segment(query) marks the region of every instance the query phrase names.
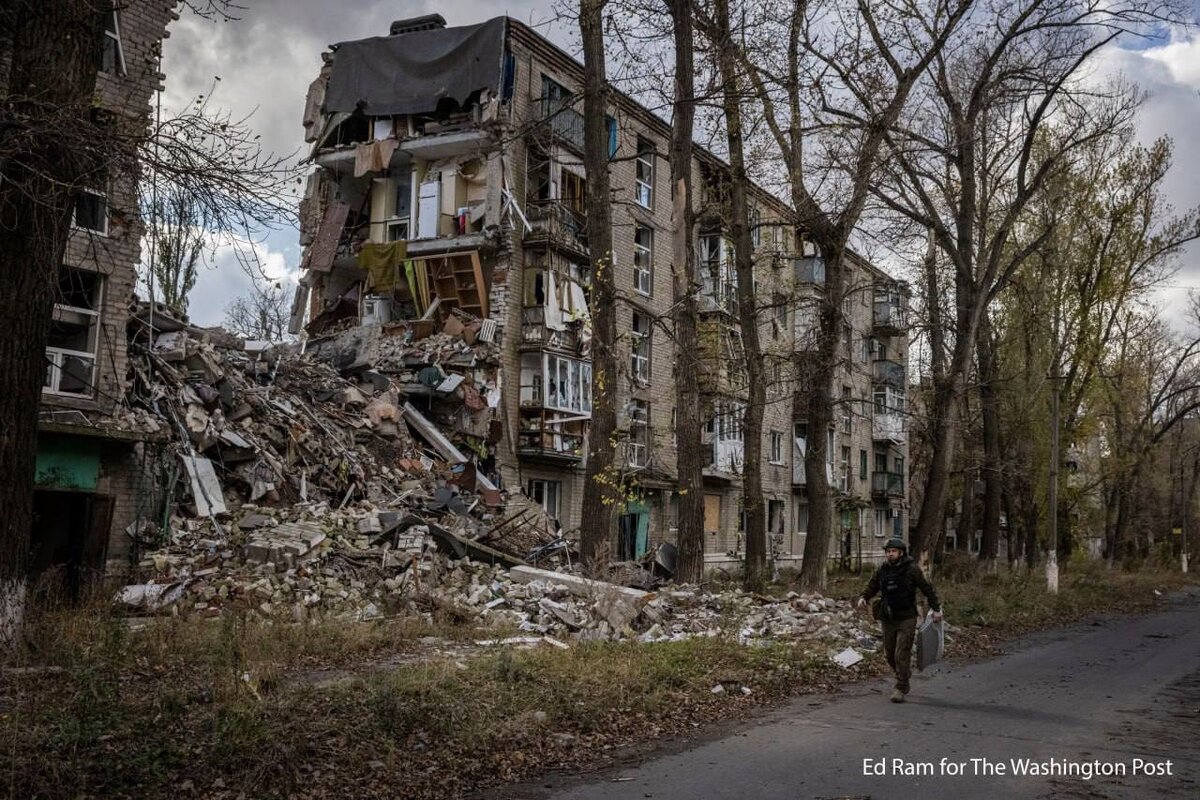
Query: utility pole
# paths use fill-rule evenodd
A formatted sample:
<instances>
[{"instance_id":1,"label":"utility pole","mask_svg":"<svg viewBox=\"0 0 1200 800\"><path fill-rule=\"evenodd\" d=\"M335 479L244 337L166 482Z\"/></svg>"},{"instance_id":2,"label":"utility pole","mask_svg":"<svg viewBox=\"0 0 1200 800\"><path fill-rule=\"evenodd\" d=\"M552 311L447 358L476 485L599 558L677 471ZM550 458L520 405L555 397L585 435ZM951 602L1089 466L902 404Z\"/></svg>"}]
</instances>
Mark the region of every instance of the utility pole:
<instances>
[{"instance_id":1,"label":"utility pole","mask_svg":"<svg viewBox=\"0 0 1200 800\"><path fill-rule=\"evenodd\" d=\"M1050 378L1051 386L1051 430L1048 505L1048 519L1050 544L1046 566L1047 588L1050 593L1058 594L1059 582L1059 574L1057 560L1058 534L1058 484L1060 459L1059 446L1059 371L1056 357Z\"/></svg>"}]
</instances>

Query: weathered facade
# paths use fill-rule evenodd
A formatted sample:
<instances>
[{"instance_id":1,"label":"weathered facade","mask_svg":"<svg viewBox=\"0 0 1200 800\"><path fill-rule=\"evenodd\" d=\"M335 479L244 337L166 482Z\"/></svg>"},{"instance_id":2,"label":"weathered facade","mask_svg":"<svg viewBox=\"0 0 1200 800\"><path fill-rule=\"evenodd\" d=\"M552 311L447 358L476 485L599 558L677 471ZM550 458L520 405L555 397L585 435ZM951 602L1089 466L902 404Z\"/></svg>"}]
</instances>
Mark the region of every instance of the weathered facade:
<instances>
[{"instance_id":1,"label":"weathered facade","mask_svg":"<svg viewBox=\"0 0 1200 800\"><path fill-rule=\"evenodd\" d=\"M100 176L77 199L72 233L60 272L59 289L46 357L47 365L40 414L31 567L34 574L55 579L70 594L76 594L89 579L105 572L118 578L128 569L128 536L123 531L138 516L145 480L146 434L124 430L119 418L124 403L127 367L127 329L144 226L140 216L136 175L113 171ZM96 86L96 105L120 117L122 125L143 126L149 123L150 101L162 78L158 71L158 51L168 23L173 17L173 4L155 0L132 0L105 14L105 48Z\"/></svg>"},{"instance_id":2,"label":"weathered facade","mask_svg":"<svg viewBox=\"0 0 1200 800\"><path fill-rule=\"evenodd\" d=\"M488 399L490 420L455 432L478 456L480 470L506 489L528 493L568 529L578 526L591 402L589 279L593 262L584 210L587 176L582 164L581 65L515 19L499 18L474 26L447 29L437 16L395 22L387 36L335 45L310 89L303 119L315 166L301 210L305 275L293 315L294 331L306 330L309 350L348 370L370 367L360 352L379 337L418 338L450 328L499 344L499 363L478 366L468 383ZM675 354L668 327L672 296L669 125L627 97L614 94L609 121L613 202L613 268L620 298L619 459L629 499L618 515L611 546L616 558L638 557L655 542L674 540L678 504L673 417ZM905 530L906 450L904 415L907 347L905 287L858 258L846 307L845 366L840 372L843 418L834 431L830 469L842 494L845 553L877 558L883 537ZM809 435L797 399L815 320L812 299L820 291L822 259L791 225L785 205L755 186L752 209L760 325L770 382L763 434L763 474L770 532L779 563L800 559L807 525L803 449ZM701 380L704 396L706 562L733 563L744 553L740 507L745 379L731 245L724 231L727 165L698 147L694 170L701 309Z\"/></svg>"}]
</instances>

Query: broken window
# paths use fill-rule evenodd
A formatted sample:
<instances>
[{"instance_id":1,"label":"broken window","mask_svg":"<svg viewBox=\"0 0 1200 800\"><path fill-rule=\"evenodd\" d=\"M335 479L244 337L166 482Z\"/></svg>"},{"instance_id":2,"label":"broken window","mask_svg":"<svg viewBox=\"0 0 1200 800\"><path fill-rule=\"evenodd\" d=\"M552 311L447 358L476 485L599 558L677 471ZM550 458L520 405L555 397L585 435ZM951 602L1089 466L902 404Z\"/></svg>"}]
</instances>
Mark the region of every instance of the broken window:
<instances>
[{"instance_id":1,"label":"broken window","mask_svg":"<svg viewBox=\"0 0 1200 800\"><path fill-rule=\"evenodd\" d=\"M93 392L95 365L98 341L102 288L102 277L96 273L63 266L59 273L59 284L46 351L48 363L43 388L51 393L90 397Z\"/></svg>"},{"instance_id":2,"label":"broken window","mask_svg":"<svg viewBox=\"0 0 1200 800\"><path fill-rule=\"evenodd\" d=\"M782 432L772 430L770 434L769 459L770 463L775 464L783 464L783 436Z\"/></svg>"},{"instance_id":3,"label":"broken window","mask_svg":"<svg viewBox=\"0 0 1200 800\"><path fill-rule=\"evenodd\" d=\"M98 189L90 188L83 188L78 191L76 199L73 222L75 227L104 235L108 234L108 221L107 198L106 192Z\"/></svg>"},{"instance_id":4,"label":"broken window","mask_svg":"<svg viewBox=\"0 0 1200 800\"><path fill-rule=\"evenodd\" d=\"M591 386L591 364L578 360L546 353L544 364L545 408L590 414L592 409Z\"/></svg>"},{"instance_id":5,"label":"broken window","mask_svg":"<svg viewBox=\"0 0 1200 800\"><path fill-rule=\"evenodd\" d=\"M632 333L630 373L634 380L641 384L649 384L651 369L651 318L639 312L634 312L632 316Z\"/></svg>"},{"instance_id":6,"label":"broken window","mask_svg":"<svg viewBox=\"0 0 1200 800\"><path fill-rule=\"evenodd\" d=\"M634 266L635 288L639 293L649 296L652 292L653 229L638 224L635 228L634 247Z\"/></svg>"},{"instance_id":7,"label":"broken window","mask_svg":"<svg viewBox=\"0 0 1200 800\"><path fill-rule=\"evenodd\" d=\"M529 498L540 505L550 517L557 521L561 518L561 508L562 486L561 481L556 481L533 479L527 483L527 494Z\"/></svg>"},{"instance_id":8,"label":"broken window","mask_svg":"<svg viewBox=\"0 0 1200 800\"><path fill-rule=\"evenodd\" d=\"M126 76L126 66L121 39L118 15L116 11L107 11L104 18L104 42L101 67L103 72L114 75Z\"/></svg>"},{"instance_id":9,"label":"broken window","mask_svg":"<svg viewBox=\"0 0 1200 800\"><path fill-rule=\"evenodd\" d=\"M635 199L638 204L646 208L653 208L653 197L655 148L653 142L638 136L635 177Z\"/></svg>"},{"instance_id":10,"label":"broken window","mask_svg":"<svg viewBox=\"0 0 1200 800\"><path fill-rule=\"evenodd\" d=\"M698 255L700 262L703 295L710 300L720 309L732 314L737 314L737 288L732 255L732 244L726 240L722 233L718 231L702 234L699 239Z\"/></svg>"},{"instance_id":11,"label":"broken window","mask_svg":"<svg viewBox=\"0 0 1200 800\"><path fill-rule=\"evenodd\" d=\"M629 440L628 445L628 462L630 467L645 467L648 462L649 428L649 405L646 401L638 400L631 400L630 405Z\"/></svg>"}]
</instances>

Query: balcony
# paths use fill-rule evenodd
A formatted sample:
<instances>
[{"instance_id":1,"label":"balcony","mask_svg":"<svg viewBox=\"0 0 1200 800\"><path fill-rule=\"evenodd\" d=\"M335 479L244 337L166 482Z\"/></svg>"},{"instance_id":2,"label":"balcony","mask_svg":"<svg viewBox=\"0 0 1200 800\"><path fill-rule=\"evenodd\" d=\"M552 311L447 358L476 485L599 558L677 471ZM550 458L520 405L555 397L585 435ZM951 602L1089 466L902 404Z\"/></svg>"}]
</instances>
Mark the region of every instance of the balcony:
<instances>
[{"instance_id":1,"label":"balcony","mask_svg":"<svg viewBox=\"0 0 1200 800\"><path fill-rule=\"evenodd\" d=\"M537 128L548 133L562 144L582 155L584 147L584 116L570 105L570 99L564 99L544 97L540 99L541 122Z\"/></svg>"},{"instance_id":2,"label":"balcony","mask_svg":"<svg viewBox=\"0 0 1200 800\"><path fill-rule=\"evenodd\" d=\"M880 299L877 295L873 308L873 328L877 336L897 336L906 332L908 328L908 313L905 305L894 297L887 299Z\"/></svg>"},{"instance_id":3,"label":"balcony","mask_svg":"<svg viewBox=\"0 0 1200 800\"><path fill-rule=\"evenodd\" d=\"M873 364L873 379L875 383L886 384L902 391L905 387L905 366L897 362L889 360L875 360Z\"/></svg>"},{"instance_id":4,"label":"balcony","mask_svg":"<svg viewBox=\"0 0 1200 800\"><path fill-rule=\"evenodd\" d=\"M577 259L586 261L590 259L585 218L561 200L533 200L526 206L526 215L532 229L525 234L523 244L527 247L554 247Z\"/></svg>"},{"instance_id":5,"label":"balcony","mask_svg":"<svg viewBox=\"0 0 1200 800\"><path fill-rule=\"evenodd\" d=\"M886 472L873 472L871 476L871 492L873 497L883 499L894 497L903 497L905 493L904 488L904 476L898 473Z\"/></svg>"},{"instance_id":6,"label":"balcony","mask_svg":"<svg viewBox=\"0 0 1200 800\"><path fill-rule=\"evenodd\" d=\"M876 411L872 418L872 439L878 442L905 443L904 421L903 415L897 412L882 412Z\"/></svg>"},{"instance_id":7,"label":"balcony","mask_svg":"<svg viewBox=\"0 0 1200 800\"><path fill-rule=\"evenodd\" d=\"M550 330L545 325L545 306L527 306L522 309L522 334L520 349L527 351L546 350L546 349L564 351L571 355L579 356L581 343L576 323L569 323L565 330Z\"/></svg>"},{"instance_id":8,"label":"balcony","mask_svg":"<svg viewBox=\"0 0 1200 800\"><path fill-rule=\"evenodd\" d=\"M586 419L563 419L563 414L543 408L522 407L517 449L519 456L563 464L577 464L583 461Z\"/></svg>"}]
</instances>

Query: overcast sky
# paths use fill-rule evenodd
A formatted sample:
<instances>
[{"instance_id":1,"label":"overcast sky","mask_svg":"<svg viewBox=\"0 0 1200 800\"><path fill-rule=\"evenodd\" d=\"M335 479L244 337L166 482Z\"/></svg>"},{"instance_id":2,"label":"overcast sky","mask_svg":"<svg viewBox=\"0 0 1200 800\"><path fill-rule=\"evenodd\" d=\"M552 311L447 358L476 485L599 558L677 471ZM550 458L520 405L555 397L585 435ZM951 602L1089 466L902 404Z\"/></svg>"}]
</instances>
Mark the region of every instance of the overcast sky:
<instances>
[{"instance_id":1,"label":"overcast sky","mask_svg":"<svg viewBox=\"0 0 1200 800\"><path fill-rule=\"evenodd\" d=\"M554 0L386 0L240 0L247 8L234 23L206 21L185 13L173 26L164 48L165 108L180 107L199 94L207 94L220 76L212 103L240 115L252 114L250 121L270 151L303 154L301 118L307 87L320 67L320 54L330 43L385 34L392 20L437 12L451 25L465 25L506 13L536 26L561 45L570 47L570 32L552 24ZM1132 43L1106 51L1100 66L1105 71L1119 71L1151 93L1138 122L1139 136L1146 142L1166 133L1175 143L1174 167L1165 185L1169 196L1178 210L1200 205L1200 44L1200 32L1177 31L1170 38L1135 50ZM250 280L231 254L221 253L214 267L201 274L191 297L190 316L198 324L219 324L228 301L250 289ZM300 256L295 231L287 228L270 235L258 249L270 275L294 281ZM1184 307L1187 288L1200 288L1200 247L1192 247L1179 264L1179 274L1164 294L1163 303L1177 312ZM1200 19L1200 0L1192 0L1196 17Z\"/></svg>"}]
</instances>

